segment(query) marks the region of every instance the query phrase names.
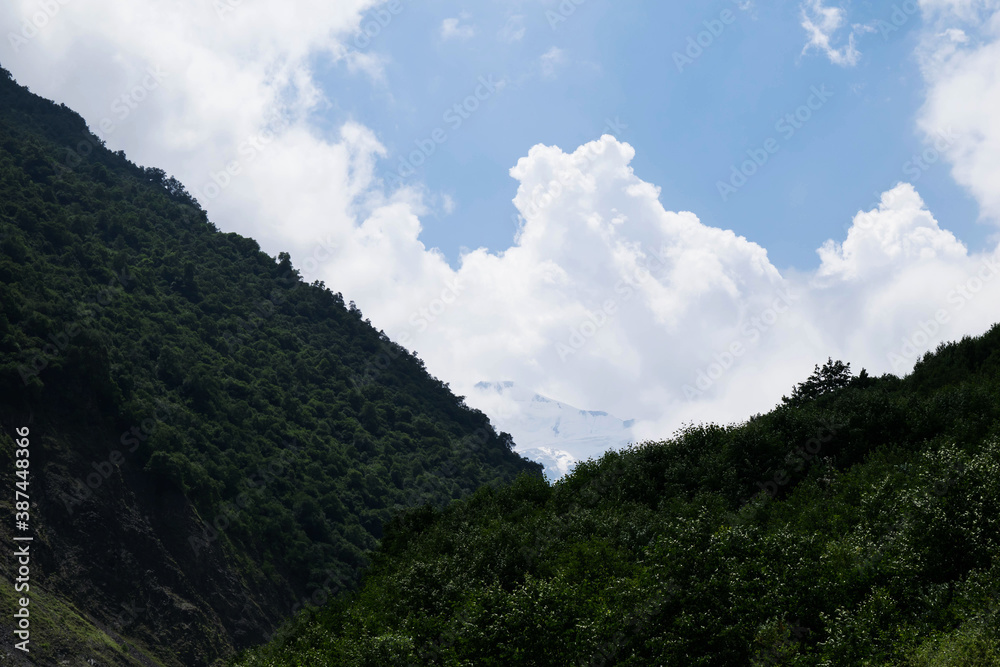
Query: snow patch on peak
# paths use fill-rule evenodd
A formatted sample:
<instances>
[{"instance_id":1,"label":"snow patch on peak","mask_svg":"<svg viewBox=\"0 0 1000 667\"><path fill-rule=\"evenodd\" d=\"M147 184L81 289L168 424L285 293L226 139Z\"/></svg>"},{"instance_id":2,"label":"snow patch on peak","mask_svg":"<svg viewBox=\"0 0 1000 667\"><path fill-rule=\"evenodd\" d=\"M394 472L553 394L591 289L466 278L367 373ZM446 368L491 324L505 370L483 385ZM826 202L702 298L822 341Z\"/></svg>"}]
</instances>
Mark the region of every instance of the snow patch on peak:
<instances>
[{"instance_id":1,"label":"snow patch on peak","mask_svg":"<svg viewBox=\"0 0 1000 667\"><path fill-rule=\"evenodd\" d=\"M546 478L551 482L555 481L568 474L579 461L568 452L547 447L539 447L518 451L524 456L543 465Z\"/></svg>"},{"instance_id":2,"label":"snow patch on peak","mask_svg":"<svg viewBox=\"0 0 1000 667\"><path fill-rule=\"evenodd\" d=\"M598 458L607 451L624 447L635 439L632 430L634 420L624 421L604 411L583 410L522 388L509 381L499 382L478 382L467 401L487 414L498 431L510 433L514 437L515 451L544 465L546 475L553 481L567 474L577 462L591 458Z\"/></svg>"}]
</instances>

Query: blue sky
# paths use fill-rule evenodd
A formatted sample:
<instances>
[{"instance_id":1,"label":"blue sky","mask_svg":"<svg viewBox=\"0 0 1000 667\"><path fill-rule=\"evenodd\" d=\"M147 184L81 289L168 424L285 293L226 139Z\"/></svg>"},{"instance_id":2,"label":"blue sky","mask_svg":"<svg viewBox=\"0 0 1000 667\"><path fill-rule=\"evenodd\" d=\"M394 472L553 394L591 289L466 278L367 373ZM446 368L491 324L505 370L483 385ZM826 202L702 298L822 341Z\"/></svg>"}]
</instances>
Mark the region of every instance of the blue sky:
<instances>
[{"instance_id":1,"label":"blue sky","mask_svg":"<svg viewBox=\"0 0 1000 667\"><path fill-rule=\"evenodd\" d=\"M729 228L766 248L775 266L808 269L819 263L814 251L827 239L840 240L856 211L870 209L880 194L902 180L915 182L934 214L974 250L983 246L988 229L977 223L978 209L974 200L952 180L943 160L915 172L907 162L926 147L913 122L923 100L923 82L913 53L923 22L918 13L892 33L868 32L858 36L859 61L852 67L837 66L818 50L802 53L805 39L800 2L757 3L743 11L732 1L692 4L653 2L611 3L588 0L567 13L555 2L401 2L402 11L376 28L379 10L368 12L356 42L385 62L382 82L342 64L325 66L320 81L337 106L319 112L334 126L346 118L364 120L391 153L378 167L386 178L439 127L448 137L406 181L425 184L438 206L424 218L423 242L441 249L454 266L462 248L507 249L514 233L512 198L517 186L507 172L535 144L555 145L569 151L618 125L618 138L638 148L633 165L638 177L662 187L661 202L670 210L692 210L708 225ZM781 147L747 183L724 201L717 184L770 137ZM481 76L504 81L506 85L454 130L443 113L476 89ZM794 135L776 131L776 122L806 102L812 87L825 87L833 94ZM851 22L878 26L877 20L891 21L892 9L856 1L851 8ZM675 54L688 55L691 39L720 24L698 58L678 63ZM442 27L446 19L458 19L454 37L444 37ZM442 204L445 194L457 204L450 214ZM545 70L545 54L559 53Z\"/></svg>"},{"instance_id":2,"label":"blue sky","mask_svg":"<svg viewBox=\"0 0 1000 667\"><path fill-rule=\"evenodd\" d=\"M834 356L875 373L907 373L922 353L1000 321L1000 236L1000 0L907 0L877 4L853 0L797 0L688 3L594 0L254 0L132 0L127 14L116 0L58 4L26 33L37 12L36 0L0 3L0 62L31 90L72 107L97 129L123 95L141 96L107 141L139 164L162 167L198 194L219 229L254 237L271 256L287 250L307 281L320 280L358 305L375 326L422 358L430 371L500 423L517 422L519 406L474 395L477 382L511 382L525 392L636 421L637 436L663 438L684 422L738 420L769 409L818 363ZM938 161L916 168L911 157L926 151L928 134L951 127ZM390 178L413 152L422 164L400 184ZM267 135L265 146L249 155L240 148ZM733 166L754 173L744 182L731 181ZM739 188L721 195L717 183L728 181ZM144 89L151 68L164 76ZM275 112L290 121L274 128Z\"/></svg>"}]
</instances>

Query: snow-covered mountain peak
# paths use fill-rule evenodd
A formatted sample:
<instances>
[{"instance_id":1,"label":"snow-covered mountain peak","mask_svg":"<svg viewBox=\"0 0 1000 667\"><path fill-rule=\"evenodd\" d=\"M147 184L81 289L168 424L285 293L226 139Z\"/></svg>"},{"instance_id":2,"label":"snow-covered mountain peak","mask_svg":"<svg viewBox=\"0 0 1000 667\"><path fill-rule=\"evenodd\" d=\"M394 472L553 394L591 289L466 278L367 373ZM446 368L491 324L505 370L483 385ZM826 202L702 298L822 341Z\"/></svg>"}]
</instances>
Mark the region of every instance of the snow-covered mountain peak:
<instances>
[{"instance_id":1,"label":"snow-covered mountain peak","mask_svg":"<svg viewBox=\"0 0 1000 667\"><path fill-rule=\"evenodd\" d=\"M631 430L635 420L624 421L604 411L582 410L523 388L510 381L477 383L468 401L485 412L498 430L510 433L514 439L516 451L543 464L550 479L554 480L568 473L578 461L599 457L608 450L621 448L635 439Z\"/></svg>"}]
</instances>

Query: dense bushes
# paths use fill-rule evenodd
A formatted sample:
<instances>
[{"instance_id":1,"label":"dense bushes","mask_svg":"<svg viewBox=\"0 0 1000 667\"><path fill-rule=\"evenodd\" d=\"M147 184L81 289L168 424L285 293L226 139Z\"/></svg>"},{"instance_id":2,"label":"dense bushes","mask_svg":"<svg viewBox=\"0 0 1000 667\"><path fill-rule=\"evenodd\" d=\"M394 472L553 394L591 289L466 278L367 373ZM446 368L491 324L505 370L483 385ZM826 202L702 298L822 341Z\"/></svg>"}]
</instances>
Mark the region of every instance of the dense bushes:
<instances>
[{"instance_id":1,"label":"dense bushes","mask_svg":"<svg viewBox=\"0 0 1000 667\"><path fill-rule=\"evenodd\" d=\"M1000 567L1000 377L997 373L1000 326L982 337L946 346L921 361L910 378L850 376L846 366L832 361L794 390L792 400L739 426L692 426L668 442L643 444L584 463L552 488L527 477L504 489L485 488L444 510L420 509L392 521L360 590L319 612L301 616L281 638L238 659L240 667L299 665L873 665L1000 665Z\"/></svg>"},{"instance_id":2,"label":"dense bushes","mask_svg":"<svg viewBox=\"0 0 1000 667\"><path fill-rule=\"evenodd\" d=\"M383 523L402 507L450 501L486 484L510 481L525 470L540 475L540 467L509 452L509 440L493 430L484 414L467 408L443 383L429 376L419 360L372 328L357 309L320 283L302 283L286 252L272 259L252 240L218 232L181 184L157 168L143 169L106 150L77 114L20 89L4 70L0 80L0 399L7 408L38 412L55 432L93 423L99 432L123 433L121 441L107 445L122 450L126 465L145 472L156 488L180 490L193 502L206 526L206 544L219 523L228 525L222 540L235 542L257 565L276 570L300 592L323 581L331 570L350 580L381 533ZM243 496L238 515L230 508ZM71 508L79 498L61 498Z\"/></svg>"}]
</instances>

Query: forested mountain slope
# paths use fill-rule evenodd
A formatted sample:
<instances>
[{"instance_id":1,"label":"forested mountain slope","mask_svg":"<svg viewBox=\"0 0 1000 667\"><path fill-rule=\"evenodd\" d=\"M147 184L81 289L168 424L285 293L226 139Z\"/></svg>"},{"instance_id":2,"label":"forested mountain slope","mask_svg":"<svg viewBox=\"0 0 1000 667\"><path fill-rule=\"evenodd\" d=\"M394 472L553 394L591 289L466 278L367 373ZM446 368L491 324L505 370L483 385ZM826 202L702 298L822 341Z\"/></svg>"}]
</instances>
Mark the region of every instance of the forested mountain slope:
<instances>
[{"instance_id":1,"label":"forested mountain slope","mask_svg":"<svg viewBox=\"0 0 1000 667\"><path fill-rule=\"evenodd\" d=\"M357 309L322 284L304 284L286 256L274 260L249 239L219 232L178 182L156 169L143 169L104 148L75 112L30 94L0 68L0 467L6 481L14 469L14 427L30 426L32 520L35 537L31 586L34 664L78 664L90 658L103 665L203 665L262 639L306 600L320 601L353 584L388 519L401 507L445 503L486 485L513 481L522 472L540 478L540 467L511 452L511 440L427 373L420 361L373 328ZM19 661L25 656L12 648L11 616L4 613L0 625L5 652ZM12 567L3 567L4 606L13 609ZM0 510L13 517L11 486L5 481ZM9 545L10 521L0 522L0 540Z\"/></svg>"},{"instance_id":2,"label":"forested mountain slope","mask_svg":"<svg viewBox=\"0 0 1000 667\"><path fill-rule=\"evenodd\" d=\"M235 662L240 667L351 665L519 665L820 666L893 665L974 667L1000 663L1000 328L944 346L922 360L908 378L852 376L847 365L831 361L802 384L773 411L735 426L691 426L668 441L644 444L585 463L552 487L529 477L501 489L487 488L446 508L416 510L392 523L358 593L341 596L321 611L304 614L269 646L251 651Z\"/></svg>"}]
</instances>

